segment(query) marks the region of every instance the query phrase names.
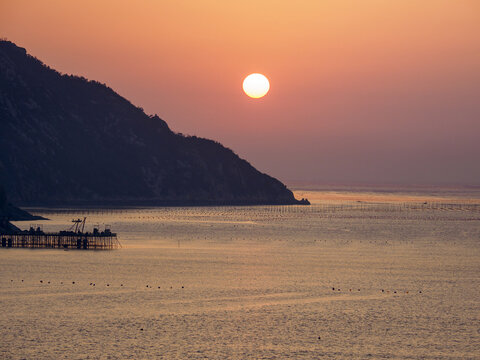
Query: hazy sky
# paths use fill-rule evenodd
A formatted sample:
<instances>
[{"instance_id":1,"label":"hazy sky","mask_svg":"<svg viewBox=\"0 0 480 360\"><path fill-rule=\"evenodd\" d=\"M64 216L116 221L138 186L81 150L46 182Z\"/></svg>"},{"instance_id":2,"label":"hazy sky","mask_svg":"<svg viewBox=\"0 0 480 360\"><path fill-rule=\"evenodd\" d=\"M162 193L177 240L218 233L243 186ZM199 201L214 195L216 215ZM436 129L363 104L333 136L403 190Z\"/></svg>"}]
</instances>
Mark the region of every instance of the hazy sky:
<instances>
[{"instance_id":1,"label":"hazy sky","mask_svg":"<svg viewBox=\"0 0 480 360\"><path fill-rule=\"evenodd\" d=\"M0 0L0 36L7 38L59 71L81 75L105 83L150 114L158 113L175 131L215 139L245 158L260 170L287 181L402 183L449 183L480 184L480 1L476 0L352 0L240 1L176 0L44 1ZM254 71L269 77L271 88L267 96L259 100L250 99L242 91L243 78Z\"/></svg>"}]
</instances>

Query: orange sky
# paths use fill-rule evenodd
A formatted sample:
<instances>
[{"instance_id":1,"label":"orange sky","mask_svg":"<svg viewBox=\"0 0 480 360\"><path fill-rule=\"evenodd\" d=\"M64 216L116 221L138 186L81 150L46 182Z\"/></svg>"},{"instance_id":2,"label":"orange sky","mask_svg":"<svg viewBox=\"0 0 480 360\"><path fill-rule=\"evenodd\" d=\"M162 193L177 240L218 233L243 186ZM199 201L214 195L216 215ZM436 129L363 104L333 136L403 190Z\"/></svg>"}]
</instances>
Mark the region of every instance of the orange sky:
<instances>
[{"instance_id":1,"label":"orange sky","mask_svg":"<svg viewBox=\"0 0 480 360\"><path fill-rule=\"evenodd\" d=\"M0 0L0 36L6 37L57 70L80 75L106 83L148 113L156 113L167 121L173 130L219 140L263 171L286 181L413 183L457 183L480 184L480 9L480 1L404 0L369 0L227 1L156 1L152 0L70 1ZM261 72L269 78L272 87L265 98L258 100L247 98L242 91L242 79L251 72Z\"/></svg>"}]
</instances>

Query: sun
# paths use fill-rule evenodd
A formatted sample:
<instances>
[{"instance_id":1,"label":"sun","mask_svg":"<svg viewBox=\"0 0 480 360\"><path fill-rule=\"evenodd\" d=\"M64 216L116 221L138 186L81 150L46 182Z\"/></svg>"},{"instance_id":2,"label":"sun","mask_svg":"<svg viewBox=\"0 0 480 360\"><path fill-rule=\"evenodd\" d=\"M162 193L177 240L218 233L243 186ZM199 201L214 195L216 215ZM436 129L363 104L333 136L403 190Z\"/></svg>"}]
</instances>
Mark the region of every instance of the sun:
<instances>
[{"instance_id":1,"label":"sun","mask_svg":"<svg viewBox=\"0 0 480 360\"><path fill-rule=\"evenodd\" d=\"M260 98L266 95L270 88L269 80L263 75L258 73L254 73L249 75L244 79L243 84L243 90L249 97L254 98Z\"/></svg>"}]
</instances>

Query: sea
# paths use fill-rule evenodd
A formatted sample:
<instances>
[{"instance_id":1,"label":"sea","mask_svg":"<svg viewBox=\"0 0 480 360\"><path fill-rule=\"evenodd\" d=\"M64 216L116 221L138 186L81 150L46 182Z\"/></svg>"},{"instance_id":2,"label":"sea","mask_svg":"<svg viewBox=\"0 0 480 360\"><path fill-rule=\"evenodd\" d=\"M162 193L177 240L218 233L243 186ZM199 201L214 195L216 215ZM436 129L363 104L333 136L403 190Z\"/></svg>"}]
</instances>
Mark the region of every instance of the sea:
<instances>
[{"instance_id":1,"label":"sea","mask_svg":"<svg viewBox=\"0 0 480 360\"><path fill-rule=\"evenodd\" d=\"M109 227L117 234L122 248L108 251L48 249L0 249L0 359L480 359L480 188L376 187L300 186L294 190L297 198L308 197L311 206L259 206L113 208L37 208L29 210L50 220L14 223L22 229L40 226L45 232L69 229L74 219L86 217L86 229Z\"/></svg>"}]
</instances>

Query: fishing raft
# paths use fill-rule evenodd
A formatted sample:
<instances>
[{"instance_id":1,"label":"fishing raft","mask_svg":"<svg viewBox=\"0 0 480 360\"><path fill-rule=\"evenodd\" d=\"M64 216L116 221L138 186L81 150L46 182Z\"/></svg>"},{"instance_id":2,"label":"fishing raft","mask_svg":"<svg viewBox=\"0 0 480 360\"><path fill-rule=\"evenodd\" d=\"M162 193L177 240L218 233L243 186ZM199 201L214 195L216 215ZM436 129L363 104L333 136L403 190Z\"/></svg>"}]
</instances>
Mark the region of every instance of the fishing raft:
<instances>
[{"instance_id":1,"label":"fishing raft","mask_svg":"<svg viewBox=\"0 0 480 360\"><path fill-rule=\"evenodd\" d=\"M78 219L71 220L74 224L69 230L52 233L45 232L39 227L31 226L29 230L9 233L5 234L0 234L1 242L1 248L48 248L90 250L110 250L117 249L121 247L120 243L117 238L117 234L111 232L110 228L107 224L104 230L100 231L98 226L94 227L92 232L85 232L86 217L82 220Z\"/></svg>"}]
</instances>

